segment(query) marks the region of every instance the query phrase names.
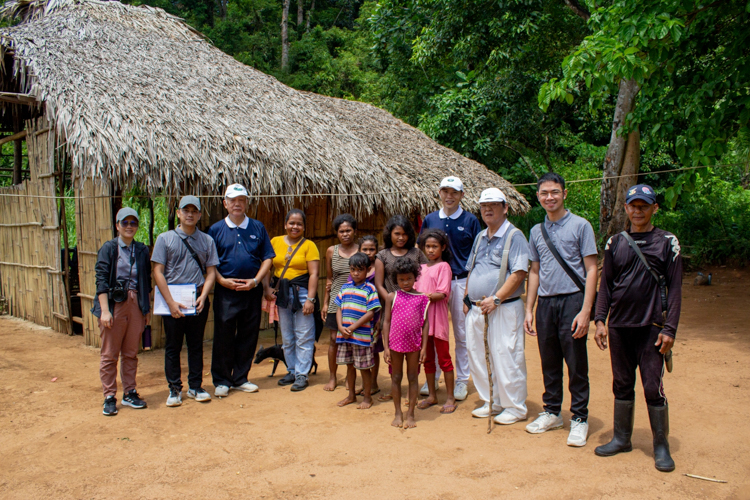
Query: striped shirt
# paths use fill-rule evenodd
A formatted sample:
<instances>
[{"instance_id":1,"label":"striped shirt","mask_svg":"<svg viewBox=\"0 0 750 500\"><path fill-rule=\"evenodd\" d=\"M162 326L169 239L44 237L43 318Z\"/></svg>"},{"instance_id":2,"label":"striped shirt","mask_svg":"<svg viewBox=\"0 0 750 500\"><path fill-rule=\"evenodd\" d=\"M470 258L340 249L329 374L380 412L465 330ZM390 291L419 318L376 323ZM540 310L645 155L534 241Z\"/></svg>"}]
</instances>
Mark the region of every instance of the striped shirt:
<instances>
[{"instance_id":1,"label":"striped shirt","mask_svg":"<svg viewBox=\"0 0 750 500\"><path fill-rule=\"evenodd\" d=\"M341 309L342 315L342 325L347 328L361 319L367 312L376 310L381 308L376 287L367 281L363 281L360 285L350 282L344 284L335 299L336 305ZM370 346L372 339L372 328L373 324L372 321L363 325L355 330L351 338L344 337L341 332L337 332L336 343L349 343L362 346Z\"/></svg>"}]
</instances>

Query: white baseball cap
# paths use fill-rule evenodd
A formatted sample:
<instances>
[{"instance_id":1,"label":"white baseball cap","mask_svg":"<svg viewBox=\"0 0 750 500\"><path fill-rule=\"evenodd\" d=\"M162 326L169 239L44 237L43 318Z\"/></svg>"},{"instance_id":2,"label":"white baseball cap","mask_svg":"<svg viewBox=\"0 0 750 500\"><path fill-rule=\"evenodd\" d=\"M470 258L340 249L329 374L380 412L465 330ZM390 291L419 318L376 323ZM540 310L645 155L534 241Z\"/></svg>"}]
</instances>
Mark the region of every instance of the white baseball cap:
<instances>
[{"instance_id":1,"label":"white baseball cap","mask_svg":"<svg viewBox=\"0 0 750 500\"><path fill-rule=\"evenodd\" d=\"M485 203L490 203L501 202L505 203L507 202L506 198L504 194L500 189L496 188L488 188L482 192L479 201L480 204Z\"/></svg>"},{"instance_id":2,"label":"white baseball cap","mask_svg":"<svg viewBox=\"0 0 750 500\"><path fill-rule=\"evenodd\" d=\"M248 191L243 185L239 184L233 184L227 187L225 194L225 198L235 198L241 196L249 197Z\"/></svg>"},{"instance_id":3,"label":"white baseball cap","mask_svg":"<svg viewBox=\"0 0 750 500\"><path fill-rule=\"evenodd\" d=\"M457 177L453 176L449 176L442 179L440 185L440 189L445 188L445 187L454 189L454 190L463 192L464 188L462 181Z\"/></svg>"}]
</instances>

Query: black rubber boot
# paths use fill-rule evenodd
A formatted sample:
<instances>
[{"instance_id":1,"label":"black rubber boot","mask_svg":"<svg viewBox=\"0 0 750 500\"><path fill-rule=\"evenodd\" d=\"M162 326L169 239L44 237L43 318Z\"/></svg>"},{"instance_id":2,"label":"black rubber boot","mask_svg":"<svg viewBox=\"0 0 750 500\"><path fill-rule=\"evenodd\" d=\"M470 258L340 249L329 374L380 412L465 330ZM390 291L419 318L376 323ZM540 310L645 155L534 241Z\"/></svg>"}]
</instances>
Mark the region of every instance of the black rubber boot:
<instances>
[{"instance_id":1,"label":"black rubber boot","mask_svg":"<svg viewBox=\"0 0 750 500\"><path fill-rule=\"evenodd\" d=\"M628 452L632 451L631 437L633 432L634 420L634 401L616 400L614 408L614 434L612 440L608 443L595 448L595 454L599 456L609 457L624 452Z\"/></svg>"},{"instance_id":2,"label":"black rubber boot","mask_svg":"<svg viewBox=\"0 0 750 500\"><path fill-rule=\"evenodd\" d=\"M668 405L662 406L648 406L648 412L653 436L653 440L655 464L656 469L663 472L672 472L675 468L675 464L670 454L668 440L669 428Z\"/></svg>"}]
</instances>

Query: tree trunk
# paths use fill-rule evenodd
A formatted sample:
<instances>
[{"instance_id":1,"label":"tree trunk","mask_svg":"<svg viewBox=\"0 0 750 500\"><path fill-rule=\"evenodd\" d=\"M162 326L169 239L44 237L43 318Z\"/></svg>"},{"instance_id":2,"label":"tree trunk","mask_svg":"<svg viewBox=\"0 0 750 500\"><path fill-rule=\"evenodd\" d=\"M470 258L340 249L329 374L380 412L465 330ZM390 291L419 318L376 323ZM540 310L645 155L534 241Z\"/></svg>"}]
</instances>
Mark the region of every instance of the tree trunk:
<instances>
[{"instance_id":1,"label":"tree trunk","mask_svg":"<svg viewBox=\"0 0 750 500\"><path fill-rule=\"evenodd\" d=\"M219 13L222 20L225 21L227 17L228 4L228 0L216 0L216 4L219 10Z\"/></svg>"},{"instance_id":2,"label":"tree trunk","mask_svg":"<svg viewBox=\"0 0 750 500\"><path fill-rule=\"evenodd\" d=\"M214 11L215 7L214 0L205 0L206 15L207 17L206 19L207 23L210 27L214 27Z\"/></svg>"},{"instance_id":3,"label":"tree trunk","mask_svg":"<svg viewBox=\"0 0 750 500\"><path fill-rule=\"evenodd\" d=\"M620 177L617 181L615 204L615 209L606 234L606 239L623 230L629 226L627 215L624 209L625 201L628 188L636 184L638 177L640 158L640 133L637 128L628 135L625 155L620 173Z\"/></svg>"},{"instance_id":4,"label":"tree trunk","mask_svg":"<svg viewBox=\"0 0 750 500\"><path fill-rule=\"evenodd\" d=\"M639 87L634 80L622 80L620 83L618 96L612 124L612 132L610 142L605 156L601 191L600 224L599 235L611 235L623 229L612 223L616 211L623 209L617 202L617 193L620 179L616 177L623 175L623 168L628 150L628 143L632 140L631 148L638 148L638 154L634 154L631 149L628 175L634 175L638 173L639 151L640 146L639 141L640 135L636 131L626 136L620 133L627 115L633 111Z\"/></svg>"},{"instance_id":5,"label":"tree trunk","mask_svg":"<svg viewBox=\"0 0 750 500\"><path fill-rule=\"evenodd\" d=\"M288 59L289 46L288 33L288 21L290 4L290 0L283 0L283 6L281 26L282 50L281 67L282 71L288 71L289 62Z\"/></svg>"},{"instance_id":6,"label":"tree trunk","mask_svg":"<svg viewBox=\"0 0 750 500\"><path fill-rule=\"evenodd\" d=\"M297 0L297 29L300 29L304 22L304 0Z\"/></svg>"},{"instance_id":7,"label":"tree trunk","mask_svg":"<svg viewBox=\"0 0 750 500\"><path fill-rule=\"evenodd\" d=\"M307 13L306 28L306 32L310 31L311 22L311 18L314 11L315 5L315 0L311 0L311 5Z\"/></svg>"}]
</instances>

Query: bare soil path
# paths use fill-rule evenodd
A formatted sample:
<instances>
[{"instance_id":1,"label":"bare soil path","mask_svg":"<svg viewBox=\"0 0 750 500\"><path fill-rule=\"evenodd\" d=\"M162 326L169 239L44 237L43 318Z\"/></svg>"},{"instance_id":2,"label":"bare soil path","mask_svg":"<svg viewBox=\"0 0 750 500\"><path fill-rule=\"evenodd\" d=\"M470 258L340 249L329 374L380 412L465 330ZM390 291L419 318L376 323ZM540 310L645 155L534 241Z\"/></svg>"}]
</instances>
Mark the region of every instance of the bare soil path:
<instances>
[{"instance_id":1,"label":"bare soil path","mask_svg":"<svg viewBox=\"0 0 750 500\"><path fill-rule=\"evenodd\" d=\"M593 448L611 438L612 403L609 352L599 352L591 338L589 343L591 390L589 444L580 450L565 446L570 413L565 410L565 430L538 435L526 434L523 422L486 433L486 421L471 418L470 412L479 405L474 389L453 415L441 415L437 406L418 412L418 428L409 431L391 427L393 404L376 402L369 411L335 405L344 396L341 386L333 394L321 390L327 379L325 345L318 346L319 371L306 391L297 394L275 385L283 369L270 379L271 362L253 368L250 378L262 388L257 394L234 393L203 405L187 398L181 408L166 408L167 388L163 371L163 350L140 354L138 390L150 405L145 411L123 408L113 419L102 416L97 350L83 346L81 337L68 337L7 316L0 318L0 499L68 498L345 498L483 499L500 498L750 498L750 285L750 271L717 267L711 287L692 287L687 276L682 317L675 350L675 371L664 378L671 412L671 447L678 470L666 475L653 468L651 436L642 390L638 389L633 452L608 459L594 456ZM542 383L537 343L527 337L529 418L541 411ZM683 476L683 472L727 480L724 485ZM206 343L204 373L209 372L211 345ZM204 386L213 393L209 375ZM390 382L381 374L381 388ZM187 376L183 350L183 376Z\"/></svg>"}]
</instances>

